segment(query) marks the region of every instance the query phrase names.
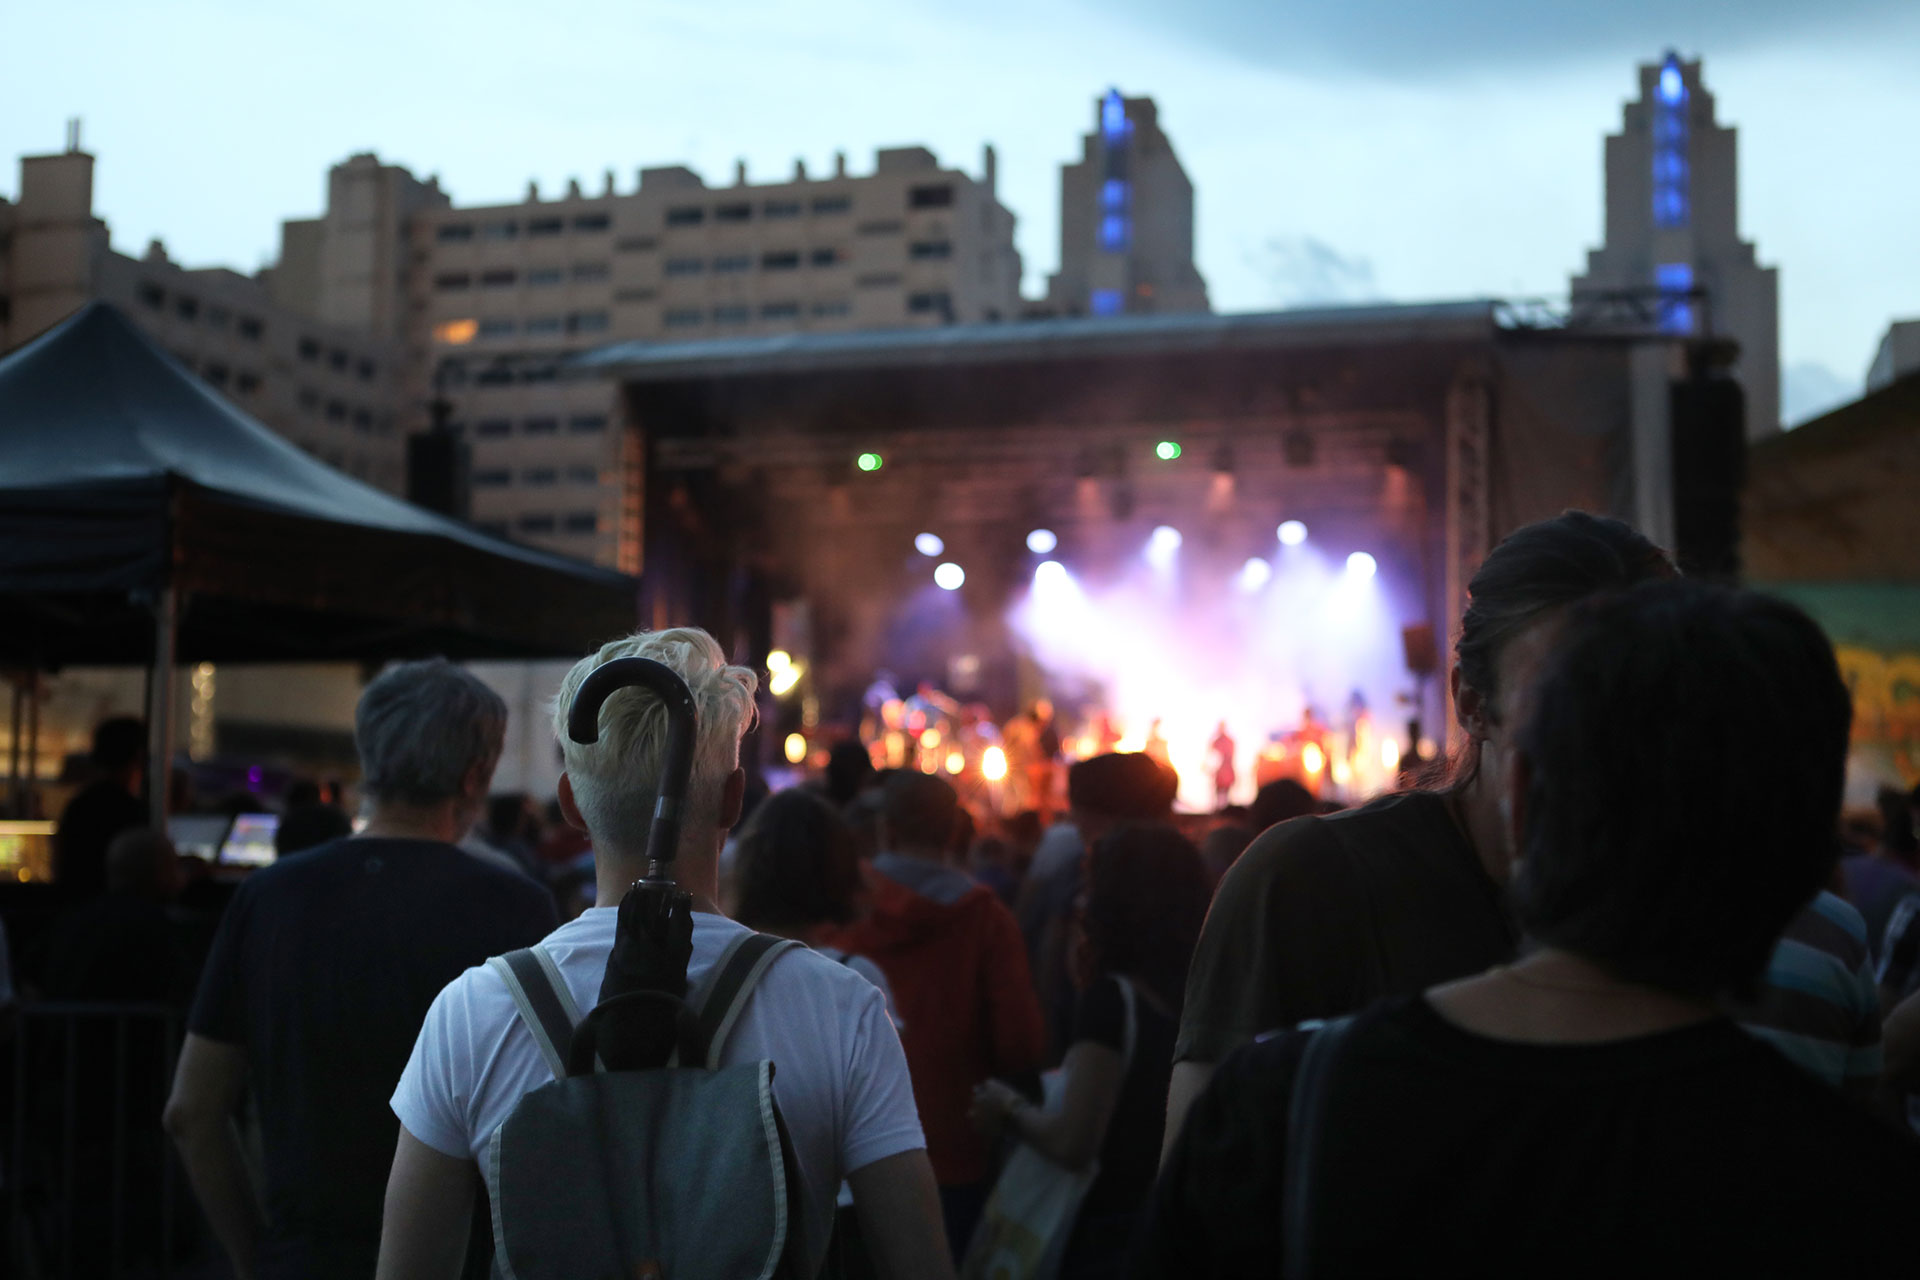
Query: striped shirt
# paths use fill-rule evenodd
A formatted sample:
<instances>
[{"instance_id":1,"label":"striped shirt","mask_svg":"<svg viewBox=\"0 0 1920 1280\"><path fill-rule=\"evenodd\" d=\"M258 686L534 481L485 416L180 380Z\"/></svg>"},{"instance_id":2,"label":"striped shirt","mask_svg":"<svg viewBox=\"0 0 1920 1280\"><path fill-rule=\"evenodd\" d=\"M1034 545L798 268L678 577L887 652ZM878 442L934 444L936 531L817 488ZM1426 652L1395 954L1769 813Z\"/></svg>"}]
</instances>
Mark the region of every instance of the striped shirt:
<instances>
[{"instance_id":1,"label":"striped shirt","mask_svg":"<svg viewBox=\"0 0 1920 1280\"><path fill-rule=\"evenodd\" d=\"M1754 999L1729 1010L1748 1032L1769 1043L1802 1069L1836 1087L1867 1090L1878 1077L1882 1066L1880 1011L1865 923L1857 910L1833 893L1823 891L1794 918L1775 948Z\"/></svg>"}]
</instances>

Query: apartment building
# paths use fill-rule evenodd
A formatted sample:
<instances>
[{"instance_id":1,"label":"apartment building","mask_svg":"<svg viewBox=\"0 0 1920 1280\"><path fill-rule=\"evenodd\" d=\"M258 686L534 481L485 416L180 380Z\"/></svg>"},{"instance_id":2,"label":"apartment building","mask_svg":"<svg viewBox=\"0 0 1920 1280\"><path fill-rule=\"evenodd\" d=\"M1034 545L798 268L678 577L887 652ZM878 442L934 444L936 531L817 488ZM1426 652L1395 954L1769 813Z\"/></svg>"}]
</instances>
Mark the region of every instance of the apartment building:
<instances>
[{"instance_id":1,"label":"apartment building","mask_svg":"<svg viewBox=\"0 0 1920 1280\"><path fill-rule=\"evenodd\" d=\"M404 444L394 407L402 347L356 330L320 324L279 304L264 282L223 268L189 269L172 261L158 240L139 259L112 250L107 224L92 213L94 159L71 133L65 153L22 159L17 202L0 199L0 351L11 350L52 327L90 300L103 299L116 305L187 367L251 415L323 461L395 493L404 486Z\"/></svg>"}]
</instances>

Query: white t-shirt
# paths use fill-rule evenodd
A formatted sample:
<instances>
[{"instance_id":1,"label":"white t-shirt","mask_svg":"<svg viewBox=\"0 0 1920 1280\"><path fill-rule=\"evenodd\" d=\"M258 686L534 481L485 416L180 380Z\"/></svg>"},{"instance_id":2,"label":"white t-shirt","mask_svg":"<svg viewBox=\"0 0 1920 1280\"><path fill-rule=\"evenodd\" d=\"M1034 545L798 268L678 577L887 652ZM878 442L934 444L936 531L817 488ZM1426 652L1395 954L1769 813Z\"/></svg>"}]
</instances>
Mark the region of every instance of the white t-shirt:
<instances>
[{"instance_id":1,"label":"white t-shirt","mask_svg":"<svg viewBox=\"0 0 1920 1280\"><path fill-rule=\"evenodd\" d=\"M775 1063L774 1092L790 1135L805 1189L804 1240L812 1274L825 1258L838 1186L846 1175L881 1159L925 1146L902 1050L880 992L854 969L800 947L781 954L763 974L724 1047L724 1064L770 1060ZM470 968L436 997L390 1104L407 1132L444 1155L475 1160L484 1171L490 1137L524 1095L553 1077L503 982L491 969ZM593 908L544 939L579 1009L594 1007L615 936L617 908ZM697 985L743 926L718 915L695 913L689 988Z\"/></svg>"}]
</instances>

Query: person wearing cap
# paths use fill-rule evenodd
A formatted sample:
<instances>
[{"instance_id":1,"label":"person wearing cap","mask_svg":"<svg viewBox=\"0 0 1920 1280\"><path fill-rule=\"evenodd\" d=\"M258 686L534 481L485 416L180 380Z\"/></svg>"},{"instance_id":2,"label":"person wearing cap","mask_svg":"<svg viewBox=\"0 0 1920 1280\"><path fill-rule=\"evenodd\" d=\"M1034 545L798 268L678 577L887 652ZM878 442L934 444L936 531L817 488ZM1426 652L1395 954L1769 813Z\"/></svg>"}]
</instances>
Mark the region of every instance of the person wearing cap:
<instances>
[{"instance_id":1,"label":"person wearing cap","mask_svg":"<svg viewBox=\"0 0 1920 1280\"><path fill-rule=\"evenodd\" d=\"M1085 853L1104 836L1126 825L1168 823L1177 791L1177 774L1143 753L1107 753L1077 763L1068 770L1069 821L1050 826L1034 858L1017 912L1049 1033L1050 1061L1065 1053L1076 995L1067 967L1068 923L1083 882L1082 866Z\"/></svg>"},{"instance_id":2,"label":"person wearing cap","mask_svg":"<svg viewBox=\"0 0 1920 1280\"><path fill-rule=\"evenodd\" d=\"M901 1038L954 1257L963 1256L991 1186L991 1152L967 1120L974 1087L991 1077L1029 1074L1041 1065L1045 1034L1017 924L998 896L960 870L958 840L961 812L954 788L939 777L902 769L888 778L881 799L881 850L872 862L873 909L866 919L823 935L821 942L876 962L891 985L902 1024Z\"/></svg>"}]
</instances>

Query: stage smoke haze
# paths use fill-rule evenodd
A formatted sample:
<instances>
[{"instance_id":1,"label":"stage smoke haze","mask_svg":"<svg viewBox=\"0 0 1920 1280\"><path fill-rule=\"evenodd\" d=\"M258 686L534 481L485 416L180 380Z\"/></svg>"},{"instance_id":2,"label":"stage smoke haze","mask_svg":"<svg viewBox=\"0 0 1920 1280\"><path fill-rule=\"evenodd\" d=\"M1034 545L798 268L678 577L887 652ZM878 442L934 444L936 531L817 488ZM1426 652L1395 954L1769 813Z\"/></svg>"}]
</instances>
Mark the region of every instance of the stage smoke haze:
<instances>
[{"instance_id":1,"label":"stage smoke haze","mask_svg":"<svg viewBox=\"0 0 1920 1280\"><path fill-rule=\"evenodd\" d=\"M1212 809L1214 801L1209 745L1223 720L1236 744L1234 801L1252 799L1258 756L1273 735L1295 730L1309 704L1321 721L1342 734L1349 728L1352 697L1357 690L1372 714L1373 744L1356 763L1345 797L1356 800L1392 785L1379 739L1404 737L1406 710L1398 696L1411 691L1387 566L1377 576L1347 571L1347 551L1324 553L1311 544L1273 547L1265 574L1242 561L1198 557L1190 541L1169 553L1164 534L1135 563L1109 576L1084 580L1058 560L1040 564L1026 593L1009 610L1008 625L1048 677L1052 691L1065 708L1080 700L1084 718L1104 709L1112 715L1122 750L1140 750L1156 717L1180 778L1180 804L1194 810ZM1070 746L1085 728L1068 720Z\"/></svg>"}]
</instances>

